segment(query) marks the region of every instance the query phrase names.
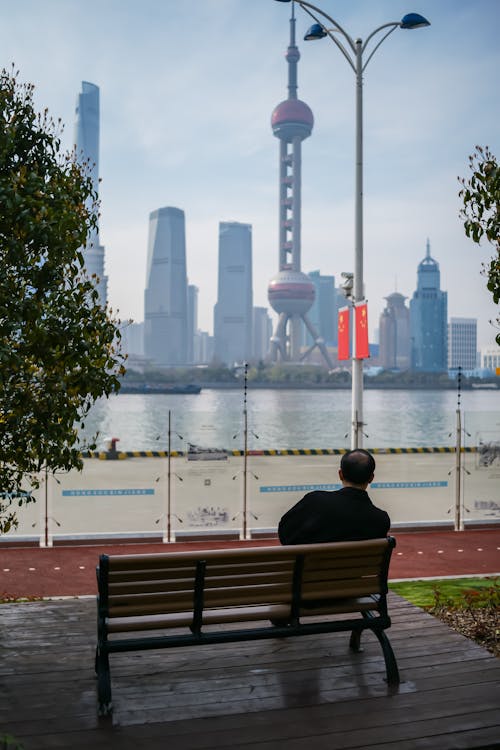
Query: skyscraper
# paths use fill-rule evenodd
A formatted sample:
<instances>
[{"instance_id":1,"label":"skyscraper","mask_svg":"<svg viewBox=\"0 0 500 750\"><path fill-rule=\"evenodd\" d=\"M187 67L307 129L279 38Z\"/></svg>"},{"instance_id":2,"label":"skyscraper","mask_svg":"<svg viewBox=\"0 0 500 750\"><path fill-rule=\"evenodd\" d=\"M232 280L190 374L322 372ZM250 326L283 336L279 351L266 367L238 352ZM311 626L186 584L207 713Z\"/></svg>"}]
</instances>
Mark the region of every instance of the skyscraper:
<instances>
[{"instance_id":1,"label":"skyscraper","mask_svg":"<svg viewBox=\"0 0 500 750\"><path fill-rule=\"evenodd\" d=\"M254 359L258 361L267 359L269 349L269 344L272 331L272 323L266 307L253 307L253 345L252 352Z\"/></svg>"},{"instance_id":2,"label":"skyscraper","mask_svg":"<svg viewBox=\"0 0 500 750\"><path fill-rule=\"evenodd\" d=\"M185 221L184 212L178 208L164 207L150 213L145 300L145 320L144 341L145 355L161 366L186 364L188 347L188 304L185 239Z\"/></svg>"},{"instance_id":3,"label":"skyscraper","mask_svg":"<svg viewBox=\"0 0 500 750\"><path fill-rule=\"evenodd\" d=\"M464 370L474 370L477 365L477 319L465 318L451 317L448 327L448 369L456 369L460 367Z\"/></svg>"},{"instance_id":4,"label":"skyscraper","mask_svg":"<svg viewBox=\"0 0 500 750\"><path fill-rule=\"evenodd\" d=\"M386 297L387 304L380 317L379 330L379 360L382 367L389 369L407 370L410 366L410 313L408 308L405 304L406 297L398 292L394 292Z\"/></svg>"},{"instance_id":5,"label":"skyscraper","mask_svg":"<svg viewBox=\"0 0 500 750\"><path fill-rule=\"evenodd\" d=\"M309 106L297 97L297 66L300 54L295 42L295 19L292 3L292 16L290 20L290 40L286 55L288 66L288 98L280 103L273 111L271 119L273 134L280 140L279 163L279 271L269 282L268 297L270 304L279 316L271 342L271 359L301 361L302 327L303 322L312 337L314 346L319 348L328 367L332 366L324 342L307 316L315 297L314 283L301 270L301 142L311 135L314 122L313 114Z\"/></svg>"},{"instance_id":6,"label":"skyscraper","mask_svg":"<svg viewBox=\"0 0 500 750\"><path fill-rule=\"evenodd\" d=\"M198 294L199 290L197 286L189 284L187 289L188 299L187 314L188 312L187 331L187 362L191 364L196 361L194 354L194 343L198 328Z\"/></svg>"},{"instance_id":7,"label":"skyscraper","mask_svg":"<svg viewBox=\"0 0 500 750\"><path fill-rule=\"evenodd\" d=\"M427 239L426 255L419 265L417 272L417 288L410 303L411 364L413 369L420 371L435 372L447 371L447 293L440 289L440 277L439 264L430 256L430 243Z\"/></svg>"},{"instance_id":8,"label":"skyscraper","mask_svg":"<svg viewBox=\"0 0 500 750\"><path fill-rule=\"evenodd\" d=\"M336 346L337 342L337 314L335 276L321 274L319 269L308 273L309 278L313 281L315 288L315 300L310 310L309 315L312 323L318 331L327 346ZM308 338L308 344L314 343L309 333Z\"/></svg>"},{"instance_id":9,"label":"skyscraper","mask_svg":"<svg viewBox=\"0 0 500 750\"><path fill-rule=\"evenodd\" d=\"M252 280L252 225L235 222L220 222L219 227L218 290L217 300L214 310L214 354L216 359L229 365L239 362L247 361L251 356L253 339L252 333L253 303Z\"/></svg>"},{"instance_id":10,"label":"skyscraper","mask_svg":"<svg viewBox=\"0 0 500 750\"><path fill-rule=\"evenodd\" d=\"M100 112L99 89L95 84L83 81L82 90L77 97L75 116L75 133L76 157L78 162L87 166L93 185L94 192L98 195L99 179L99 156ZM85 266L87 273L90 277L95 276L97 280L96 285L99 295L101 304L106 305L107 301L107 284L108 280L104 273L104 260L105 248L100 244L99 233L99 226L88 235L87 244L83 251Z\"/></svg>"},{"instance_id":11,"label":"skyscraper","mask_svg":"<svg viewBox=\"0 0 500 750\"><path fill-rule=\"evenodd\" d=\"M122 326L121 331L121 350L128 355L144 356L144 322L139 323L129 323Z\"/></svg>"}]
</instances>

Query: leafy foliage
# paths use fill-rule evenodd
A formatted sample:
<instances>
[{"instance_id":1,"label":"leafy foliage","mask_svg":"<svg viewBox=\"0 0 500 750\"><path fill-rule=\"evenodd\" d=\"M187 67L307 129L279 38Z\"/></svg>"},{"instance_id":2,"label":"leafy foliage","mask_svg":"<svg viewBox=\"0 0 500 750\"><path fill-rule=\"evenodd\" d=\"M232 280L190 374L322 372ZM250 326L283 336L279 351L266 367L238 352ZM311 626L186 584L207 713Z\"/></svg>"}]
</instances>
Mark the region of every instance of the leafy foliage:
<instances>
[{"instance_id":1,"label":"leafy foliage","mask_svg":"<svg viewBox=\"0 0 500 750\"><path fill-rule=\"evenodd\" d=\"M0 77L0 317L0 534L17 523L14 507L30 500L30 490L38 486L38 474L43 469L55 471L82 467L77 431L95 400L119 389L118 376L123 373L123 358L119 351L119 332L109 310L100 305L94 280L85 275L82 251L90 231L97 226L97 199L87 170L76 163L73 155L61 153L61 123L50 119L47 110L37 114L34 108L32 85L18 83L15 72L3 70Z\"/></svg>"},{"instance_id":2,"label":"leafy foliage","mask_svg":"<svg viewBox=\"0 0 500 750\"><path fill-rule=\"evenodd\" d=\"M469 179L459 178L462 188L458 194L463 202L463 207L459 213L464 222L465 234L479 245L483 237L492 244L495 250L494 255L484 269L487 279L487 288L491 293L495 304L499 304L500 300L500 169L496 158L487 147L476 146L474 153L469 158L469 166L472 173ZM496 341L500 346L500 332L496 337Z\"/></svg>"},{"instance_id":3,"label":"leafy foliage","mask_svg":"<svg viewBox=\"0 0 500 750\"><path fill-rule=\"evenodd\" d=\"M494 577L394 582L389 584L389 588L418 606L422 607L453 629L491 651L495 656L500 656L500 578Z\"/></svg>"},{"instance_id":4,"label":"leafy foliage","mask_svg":"<svg viewBox=\"0 0 500 750\"><path fill-rule=\"evenodd\" d=\"M389 586L391 590L409 600L415 605L429 609L445 605L449 607L463 607L468 596L473 592L479 606L485 606L493 603L496 607L500 605L500 578L494 577L486 577L484 578L464 578L433 580L416 580L397 582L391 582Z\"/></svg>"}]
</instances>

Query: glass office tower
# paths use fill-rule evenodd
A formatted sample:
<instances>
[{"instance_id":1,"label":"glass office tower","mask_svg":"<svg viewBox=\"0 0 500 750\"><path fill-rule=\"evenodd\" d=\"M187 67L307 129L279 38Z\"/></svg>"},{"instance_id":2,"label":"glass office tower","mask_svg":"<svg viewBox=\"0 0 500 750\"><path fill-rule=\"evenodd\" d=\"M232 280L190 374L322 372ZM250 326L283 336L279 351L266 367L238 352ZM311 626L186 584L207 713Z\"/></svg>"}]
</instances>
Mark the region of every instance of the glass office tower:
<instances>
[{"instance_id":1,"label":"glass office tower","mask_svg":"<svg viewBox=\"0 0 500 750\"><path fill-rule=\"evenodd\" d=\"M145 356L159 366L180 365L188 362L188 302L185 237L185 221L184 212L178 208L164 207L150 213L145 300L145 321L144 340Z\"/></svg>"},{"instance_id":2,"label":"glass office tower","mask_svg":"<svg viewBox=\"0 0 500 750\"><path fill-rule=\"evenodd\" d=\"M218 295L214 311L214 354L217 361L230 365L249 360L252 355L253 329L252 255L252 225L235 222L220 222L219 229Z\"/></svg>"},{"instance_id":3,"label":"glass office tower","mask_svg":"<svg viewBox=\"0 0 500 750\"><path fill-rule=\"evenodd\" d=\"M430 243L427 239L426 256L418 266L417 277L417 288L410 303L410 327L412 359L412 368L419 371L438 372L447 371L447 293L440 289L440 277L439 264L430 256Z\"/></svg>"}]
</instances>

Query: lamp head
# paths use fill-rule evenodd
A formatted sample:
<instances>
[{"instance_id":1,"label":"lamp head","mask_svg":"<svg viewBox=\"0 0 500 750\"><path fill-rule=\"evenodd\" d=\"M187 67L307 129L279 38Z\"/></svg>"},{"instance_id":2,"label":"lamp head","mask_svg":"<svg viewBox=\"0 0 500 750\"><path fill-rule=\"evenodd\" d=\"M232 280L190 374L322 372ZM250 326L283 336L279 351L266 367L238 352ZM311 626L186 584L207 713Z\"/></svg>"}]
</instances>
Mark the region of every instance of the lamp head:
<instances>
[{"instance_id":1,"label":"lamp head","mask_svg":"<svg viewBox=\"0 0 500 750\"><path fill-rule=\"evenodd\" d=\"M427 19L421 15L416 13L409 13L404 16L400 23L400 28L405 29L413 29L426 27L431 25Z\"/></svg>"},{"instance_id":2,"label":"lamp head","mask_svg":"<svg viewBox=\"0 0 500 750\"><path fill-rule=\"evenodd\" d=\"M304 37L304 40L307 41L321 39L328 35L327 33L321 24L315 23L309 28Z\"/></svg>"}]
</instances>

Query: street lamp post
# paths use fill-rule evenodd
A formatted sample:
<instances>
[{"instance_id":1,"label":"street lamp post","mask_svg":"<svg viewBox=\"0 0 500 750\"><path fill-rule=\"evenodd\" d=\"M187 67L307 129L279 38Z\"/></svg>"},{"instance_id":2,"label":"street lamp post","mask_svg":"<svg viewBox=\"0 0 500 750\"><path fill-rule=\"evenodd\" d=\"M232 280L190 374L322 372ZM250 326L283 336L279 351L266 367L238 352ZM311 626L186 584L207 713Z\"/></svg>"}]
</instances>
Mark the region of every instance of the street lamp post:
<instances>
[{"instance_id":1,"label":"street lamp post","mask_svg":"<svg viewBox=\"0 0 500 750\"><path fill-rule=\"evenodd\" d=\"M374 54L383 42L396 28L413 29L431 25L423 16L415 13L406 14L401 21L383 24L370 33L364 42L361 38L353 39L333 18L319 8L304 0L294 0L315 22L303 38L308 41L329 37L339 49L355 74L356 84L356 132L355 165L355 233L354 272L352 296L353 305L364 300L363 261L363 73ZM356 356L356 346L353 340L352 353L352 412L351 449L362 447L363 435L363 359ZM315 14L325 19L333 27L327 28ZM376 42L372 48L368 49L369 44L382 32L382 36ZM335 34L339 34L345 41L344 45ZM290 2L290 0L277 0L281 2Z\"/></svg>"}]
</instances>

